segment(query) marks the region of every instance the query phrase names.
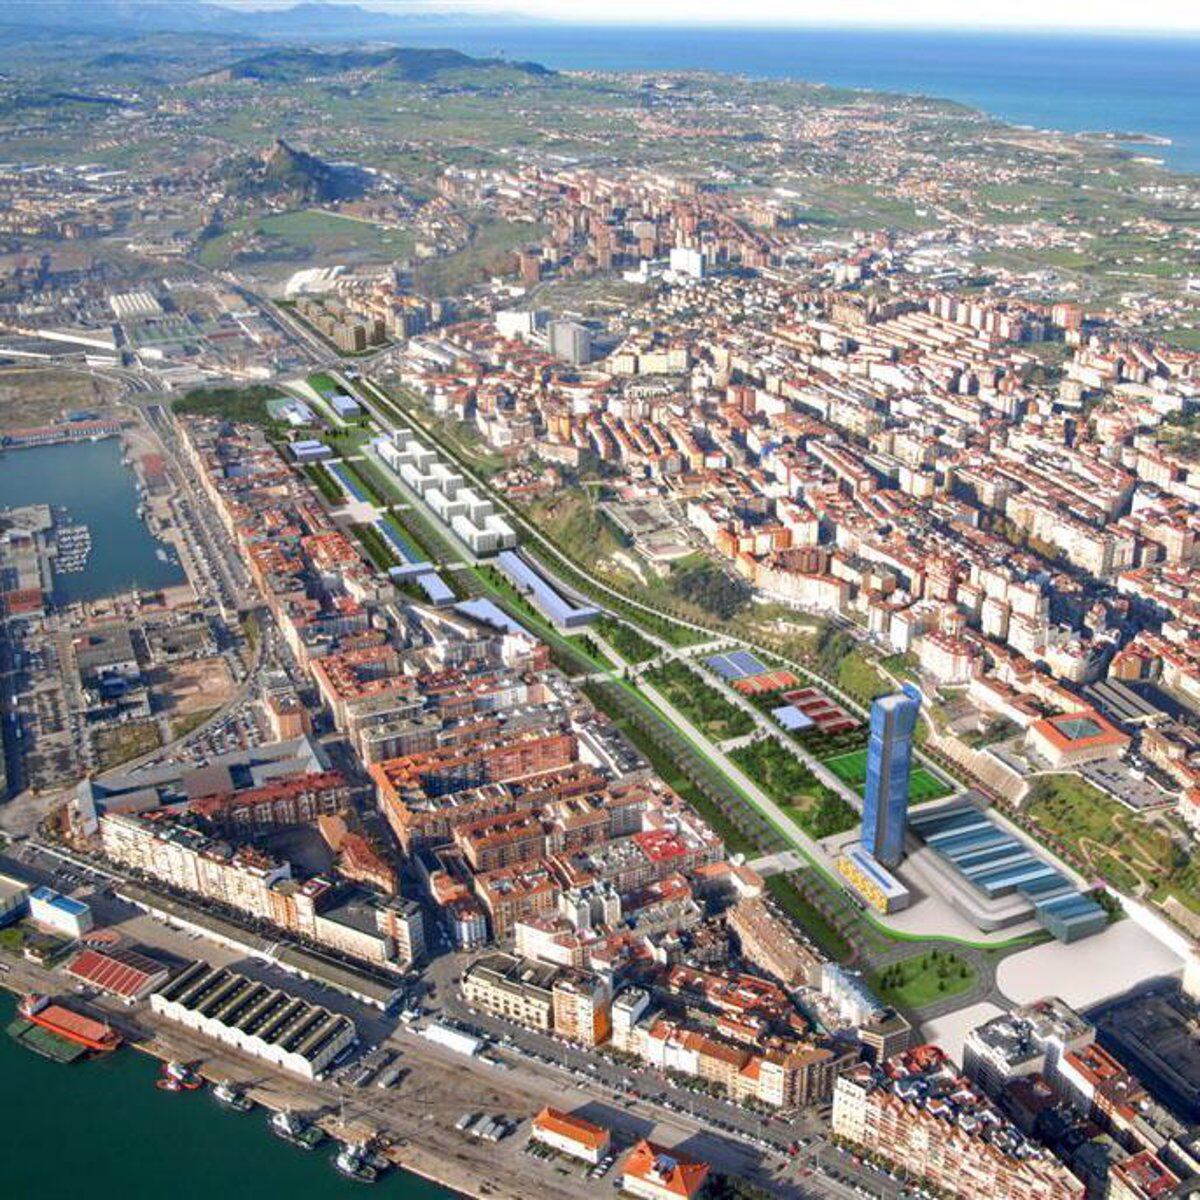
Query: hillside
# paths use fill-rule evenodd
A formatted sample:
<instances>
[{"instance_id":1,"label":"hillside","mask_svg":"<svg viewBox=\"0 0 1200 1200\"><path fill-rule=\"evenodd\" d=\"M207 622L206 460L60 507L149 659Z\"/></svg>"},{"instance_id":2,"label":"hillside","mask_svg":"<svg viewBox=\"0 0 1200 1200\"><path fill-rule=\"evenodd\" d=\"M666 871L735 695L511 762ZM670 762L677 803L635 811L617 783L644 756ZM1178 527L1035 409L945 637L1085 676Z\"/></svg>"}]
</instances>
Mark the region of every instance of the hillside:
<instances>
[{"instance_id":1,"label":"hillside","mask_svg":"<svg viewBox=\"0 0 1200 1200\"><path fill-rule=\"evenodd\" d=\"M475 58L450 49L397 47L373 50L320 51L300 48L271 50L242 59L200 77L196 82L205 83L247 80L274 83L291 83L306 79L338 76L350 72L368 72L377 77L410 82L433 82L446 73L482 72L494 69L513 71L533 77L547 76L553 73L537 63Z\"/></svg>"},{"instance_id":2,"label":"hillside","mask_svg":"<svg viewBox=\"0 0 1200 1200\"><path fill-rule=\"evenodd\" d=\"M233 192L244 197L283 199L295 204L318 203L353 197L362 194L364 183L362 173L350 168L335 167L307 151L294 147L282 139L278 139L266 154L260 157L240 156L228 163L225 173Z\"/></svg>"}]
</instances>

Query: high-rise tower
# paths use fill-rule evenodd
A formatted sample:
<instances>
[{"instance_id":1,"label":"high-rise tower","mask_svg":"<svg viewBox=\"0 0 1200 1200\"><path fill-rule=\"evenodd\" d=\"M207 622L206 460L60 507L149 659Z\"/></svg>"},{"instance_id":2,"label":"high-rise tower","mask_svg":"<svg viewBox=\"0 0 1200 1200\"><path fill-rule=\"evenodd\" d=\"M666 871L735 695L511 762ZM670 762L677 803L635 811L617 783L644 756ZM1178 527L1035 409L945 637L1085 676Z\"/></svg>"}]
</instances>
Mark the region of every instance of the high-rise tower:
<instances>
[{"instance_id":1,"label":"high-rise tower","mask_svg":"<svg viewBox=\"0 0 1200 1200\"><path fill-rule=\"evenodd\" d=\"M903 859L912 753L912 740L922 696L914 685L905 683L901 692L875 699L871 707L866 786L863 815L863 847L880 863L889 869L894 867Z\"/></svg>"}]
</instances>

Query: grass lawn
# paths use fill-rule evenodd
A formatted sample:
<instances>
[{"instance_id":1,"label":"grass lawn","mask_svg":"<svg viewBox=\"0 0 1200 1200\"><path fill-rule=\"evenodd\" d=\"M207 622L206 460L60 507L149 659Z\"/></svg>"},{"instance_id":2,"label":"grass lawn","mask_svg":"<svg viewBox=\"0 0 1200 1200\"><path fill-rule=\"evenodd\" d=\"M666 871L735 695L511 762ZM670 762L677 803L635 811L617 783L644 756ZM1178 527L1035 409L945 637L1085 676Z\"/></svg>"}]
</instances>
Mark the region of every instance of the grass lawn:
<instances>
[{"instance_id":1,"label":"grass lawn","mask_svg":"<svg viewBox=\"0 0 1200 1200\"><path fill-rule=\"evenodd\" d=\"M13 954L20 954L23 948L25 940L25 933L23 928L19 923L0 929L0 948Z\"/></svg>"},{"instance_id":2,"label":"grass lawn","mask_svg":"<svg viewBox=\"0 0 1200 1200\"><path fill-rule=\"evenodd\" d=\"M406 257L411 253L414 242L410 233L323 211L307 209L234 221L227 230L205 244L200 253L201 262L213 269L228 266L244 254L280 263L348 260L387 262Z\"/></svg>"},{"instance_id":3,"label":"grass lawn","mask_svg":"<svg viewBox=\"0 0 1200 1200\"><path fill-rule=\"evenodd\" d=\"M864 784L867 776L867 750L864 748L824 760L824 765L850 787L859 788Z\"/></svg>"},{"instance_id":4,"label":"grass lawn","mask_svg":"<svg viewBox=\"0 0 1200 1200\"><path fill-rule=\"evenodd\" d=\"M824 764L845 783L861 792L866 782L868 753L865 748L825 760ZM952 790L927 768L919 766L911 771L909 793L911 803L918 804L949 795Z\"/></svg>"},{"instance_id":5,"label":"grass lawn","mask_svg":"<svg viewBox=\"0 0 1200 1200\"><path fill-rule=\"evenodd\" d=\"M319 372L308 376L307 383L321 396L327 398L342 391L341 387L331 375L325 372Z\"/></svg>"},{"instance_id":6,"label":"grass lawn","mask_svg":"<svg viewBox=\"0 0 1200 1200\"><path fill-rule=\"evenodd\" d=\"M901 1009L918 1009L970 990L976 982L976 972L972 966L948 950L934 950L899 961L875 974L870 981L872 988L885 1003Z\"/></svg>"},{"instance_id":7,"label":"grass lawn","mask_svg":"<svg viewBox=\"0 0 1200 1200\"><path fill-rule=\"evenodd\" d=\"M910 803L918 804L950 795L953 789L949 787L930 771L923 767L918 767L912 771L910 779Z\"/></svg>"},{"instance_id":8,"label":"grass lawn","mask_svg":"<svg viewBox=\"0 0 1200 1200\"><path fill-rule=\"evenodd\" d=\"M892 685L859 650L855 649L841 658L838 664L836 681L840 688L863 703L890 690Z\"/></svg>"}]
</instances>

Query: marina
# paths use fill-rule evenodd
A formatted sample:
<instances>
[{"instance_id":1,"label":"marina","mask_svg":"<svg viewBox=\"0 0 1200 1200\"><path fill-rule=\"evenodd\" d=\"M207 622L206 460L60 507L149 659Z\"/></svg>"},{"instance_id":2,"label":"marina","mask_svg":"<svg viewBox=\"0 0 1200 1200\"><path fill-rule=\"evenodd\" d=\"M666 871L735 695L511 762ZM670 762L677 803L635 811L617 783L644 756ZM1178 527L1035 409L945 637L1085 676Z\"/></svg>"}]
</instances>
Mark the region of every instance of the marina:
<instances>
[{"instance_id":1,"label":"marina","mask_svg":"<svg viewBox=\"0 0 1200 1200\"><path fill-rule=\"evenodd\" d=\"M99 441L77 441L0 451L0 510L33 505L48 505L53 526L49 536L47 555L53 602L59 606L100 599L134 589L154 590L186 583L186 575L173 548L155 536L147 521L149 514L133 469L124 458L121 440L110 438Z\"/></svg>"}]
</instances>

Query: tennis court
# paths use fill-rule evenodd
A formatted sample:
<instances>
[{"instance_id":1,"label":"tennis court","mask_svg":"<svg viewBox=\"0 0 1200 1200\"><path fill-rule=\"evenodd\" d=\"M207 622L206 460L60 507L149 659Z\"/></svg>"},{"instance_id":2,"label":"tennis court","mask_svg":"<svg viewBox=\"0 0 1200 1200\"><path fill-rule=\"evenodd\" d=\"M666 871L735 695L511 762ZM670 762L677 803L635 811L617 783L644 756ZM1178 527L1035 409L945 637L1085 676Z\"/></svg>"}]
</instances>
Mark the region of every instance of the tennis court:
<instances>
[{"instance_id":1,"label":"tennis court","mask_svg":"<svg viewBox=\"0 0 1200 1200\"><path fill-rule=\"evenodd\" d=\"M707 659L707 665L714 671L728 681L736 680L762 673L767 669L756 657L743 649L715 655Z\"/></svg>"}]
</instances>

